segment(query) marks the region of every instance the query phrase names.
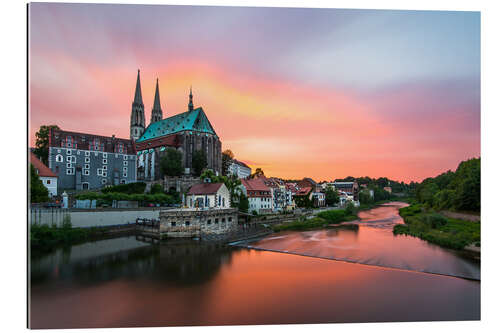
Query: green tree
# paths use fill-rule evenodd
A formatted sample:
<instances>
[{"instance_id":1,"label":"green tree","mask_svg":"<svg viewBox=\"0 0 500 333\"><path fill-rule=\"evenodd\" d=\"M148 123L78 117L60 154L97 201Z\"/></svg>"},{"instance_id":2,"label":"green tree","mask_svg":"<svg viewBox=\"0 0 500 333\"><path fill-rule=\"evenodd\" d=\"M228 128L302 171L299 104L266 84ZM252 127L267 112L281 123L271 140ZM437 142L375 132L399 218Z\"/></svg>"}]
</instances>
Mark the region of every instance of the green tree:
<instances>
[{"instance_id":1,"label":"green tree","mask_svg":"<svg viewBox=\"0 0 500 333\"><path fill-rule=\"evenodd\" d=\"M226 149L226 150L222 152L222 174L226 176L227 176L229 172L229 168L234 158L234 155L232 151L228 149Z\"/></svg>"},{"instance_id":2,"label":"green tree","mask_svg":"<svg viewBox=\"0 0 500 333\"><path fill-rule=\"evenodd\" d=\"M329 186L328 186L325 191L325 197L326 205L328 206L332 206L338 203L340 199L338 194L336 190L333 187Z\"/></svg>"},{"instance_id":3,"label":"green tree","mask_svg":"<svg viewBox=\"0 0 500 333\"><path fill-rule=\"evenodd\" d=\"M150 193L151 194L164 194L163 186L159 184L153 184L155 185L151 186Z\"/></svg>"},{"instance_id":4,"label":"green tree","mask_svg":"<svg viewBox=\"0 0 500 333\"><path fill-rule=\"evenodd\" d=\"M238 208L239 211L247 213L249 208L249 202L248 197L241 193L239 197Z\"/></svg>"},{"instance_id":5,"label":"green tree","mask_svg":"<svg viewBox=\"0 0 500 333\"><path fill-rule=\"evenodd\" d=\"M261 168L257 168L253 174L252 173L251 178L262 177L260 176L265 176L264 172Z\"/></svg>"},{"instance_id":6,"label":"green tree","mask_svg":"<svg viewBox=\"0 0 500 333\"><path fill-rule=\"evenodd\" d=\"M193 171L195 176L200 176L204 168L206 168L208 164L206 155L203 151L199 150L195 150L193 154L192 161Z\"/></svg>"},{"instance_id":7,"label":"green tree","mask_svg":"<svg viewBox=\"0 0 500 333\"><path fill-rule=\"evenodd\" d=\"M47 189L43 184L35 170L34 166L30 163L30 195L31 201L32 203L47 202L49 199L48 195L49 193Z\"/></svg>"},{"instance_id":8,"label":"green tree","mask_svg":"<svg viewBox=\"0 0 500 333\"><path fill-rule=\"evenodd\" d=\"M182 153L173 148L168 148L165 155L160 159L160 170L163 175L174 177L172 176L178 176L182 175L183 171L182 162Z\"/></svg>"},{"instance_id":9,"label":"green tree","mask_svg":"<svg viewBox=\"0 0 500 333\"><path fill-rule=\"evenodd\" d=\"M36 140L35 146L34 153L45 165L48 165L48 153L49 137L49 133L50 129L55 129L59 130L60 128L56 125L42 125L39 129L35 134Z\"/></svg>"}]
</instances>

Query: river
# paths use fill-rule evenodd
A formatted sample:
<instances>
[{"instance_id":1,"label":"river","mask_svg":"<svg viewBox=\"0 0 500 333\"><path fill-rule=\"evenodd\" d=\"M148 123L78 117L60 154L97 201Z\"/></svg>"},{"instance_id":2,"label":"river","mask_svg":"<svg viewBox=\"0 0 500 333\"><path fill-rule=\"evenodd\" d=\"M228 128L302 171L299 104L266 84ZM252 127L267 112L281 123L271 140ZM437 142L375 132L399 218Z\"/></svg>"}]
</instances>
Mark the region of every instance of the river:
<instances>
[{"instance_id":1,"label":"river","mask_svg":"<svg viewBox=\"0 0 500 333\"><path fill-rule=\"evenodd\" d=\"M391 235L392 225L402 222L396 210L404 204L392 203L360 214L359 228L340 228L318 231L277 233L260 240L230 246L189 241L168 241L161 244L150 244L130 236L84 244L31 259L30 324L32 328L82 328L107 327L263 324L359 322L443 320L480 320L480 265L457 252L444 249L412 237Z\"/></svg>"}]
</instances>

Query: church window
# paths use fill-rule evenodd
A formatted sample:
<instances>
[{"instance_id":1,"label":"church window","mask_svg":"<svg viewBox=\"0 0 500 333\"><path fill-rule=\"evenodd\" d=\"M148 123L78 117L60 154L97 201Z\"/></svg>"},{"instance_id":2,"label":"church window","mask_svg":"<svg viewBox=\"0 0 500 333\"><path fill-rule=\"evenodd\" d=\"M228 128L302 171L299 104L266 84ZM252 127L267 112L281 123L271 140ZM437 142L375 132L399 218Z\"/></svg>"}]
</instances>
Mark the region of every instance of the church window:
<instances>
[{"instance_id":1,"label":"church window","mask_svg":"<svg viewBox=\"0 0 500 333\"><path fill-rule=\"evenodd\" d=\"M85 151L85 156L90 156L90 152L89 151Z\"/></svg>"},{"instance_id":2,"label":"church window","mask_svg":"<svg viewBox=\"0 0 500 333\"><path fill-rule=\"evenodd\" d=\"M128 175L127 174L127 172L123 172L123 176L125 179Z\"/></svg>"},{"instance_id":3,"label":"church window","mask_svg":"<svg viewBox=\"0 0 500 333\"><path fill-rule=\"evenodd\" d=\"M107 179L103 178L105 179L102 179L102 184L106 184L107 183Z\"/></svg>"},{"instance_id":4,"label":"church window","mask_svg":"<svg viewBox=\"0 0 500 333\"><path fill-rule=\"evenodd\" d=\"M67 155L71 155L71 149L66 149L66 153Z\"/></svg>"},{"instance_id":5,"label":"church window","mask_svg":"<svg viewBox=\"0 0 500 333\"><path fill-rule=\"evenodd\" d=\"M125 155L123 156L124 160L127 160L127 157L129 156Z\"/></svg>"},{"instance_id":6,"label":"church window","mask_svg":"<svg viewBox=\"0 0 500 333\"><path fill-rule=\"evenodd\" d=\"M85 163L90 163L90 157L86 157L85 159Z\"/></svg>"},{"instance_id":7,"label":"church window","mask_svg":"<svg viewBox=\"0 0 500 333\"><path fill-rule=\"evenodd\" d=\"M128 164L128 161L124 161L123 164L125 166L129 165Z\"/></svg>"},{"instance_id":8,"label":"church window","mask_svg":"<svg viewBox=\"0 0 500 333\"><path fill-rule=\"evenodd\" d=\"M71 168L72 166L72 164L71 163L67 163L67 168Z\"/></svg>"},{"instance_id":9,"label":"church window","mask_svg":"<svg viewBox=\"0 0 500 333\"><path fill-rule=\"evenodd\" d=\"M107 158L107 153L103 153L103 158Z\"/></svg>"},{"instance_id":10,"label":"church window","mask_svg":"<svg viewBox=\"0 0 500 333\"><path fill-rule=\"evenodd\" d=\"M102 171L102 176L105 177L107 177L107 171L102 170L104 171Z\"/></svg>"},{"instance_id":11,"label":"church window","mask_svg":"<svg viewBox=\"0 0 500 333\"><path fill-rule=\"evenodd\" d=\"M127 167L123 167L123 171L126 172L128 171L128 168Z\"/></svg>"},{"instance_id":12,"label":"church window","mask_svg":"<svg viewBox=\"0 0 500 333\"><path fill-rule=\"evenodd\" d=\"M56 162L63 162L63 156L61 155L56 155Z\"/></svg>"},{"instance_id":13,"label":"church window","mask_svg":"<svg viewBox=\"0 0 500 333\"><path fill-rule=\"evenodd\" d=\"M107 170L107 165L103 165L103 170Z\"/></svg>"},{"instance_id":14,"label":"church window","mask_svg":"<svg viewBox=\"0 0 500 333\"><path fill-rule=\"evenodd\" d=\"M103 164L107 164L107 159L103 159L102 162Z\"/></svg>"},{"instance_id":15,"label":"church window","mask_svg":"<svg viewBox=\"0 0 500 333\"><path fill-rule=\"evenodd\" d=\"M83 170L83 175L90 175L90 170L86 169Z\"/></svg>"}]
</instances>

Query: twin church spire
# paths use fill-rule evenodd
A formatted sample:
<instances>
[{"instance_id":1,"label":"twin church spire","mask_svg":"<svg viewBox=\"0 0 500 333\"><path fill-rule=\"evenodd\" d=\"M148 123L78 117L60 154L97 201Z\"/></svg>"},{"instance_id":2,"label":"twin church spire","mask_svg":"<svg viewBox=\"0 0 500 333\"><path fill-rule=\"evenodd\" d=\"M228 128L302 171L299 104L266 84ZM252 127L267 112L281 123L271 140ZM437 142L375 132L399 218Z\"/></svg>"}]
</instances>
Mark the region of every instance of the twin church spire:
<instances>
[{"instance_id":1,"label":"twin church spire","mask_svg":"<svg viewBox=\"0 0 500 333\"><path fill-rule=\"evenodd\" d=\"M136 140L140 138L144 132L146 127L145 125L144 104L143 104L141 87L140 80L140 70L138 70L136 86L134 100L132 104L132 109L130 127L130 136L131 140ZM151 117L150 124L156 122L163 120L163 113L161 108L158 77L156 81L156 86L153 107L151 113ZM189 101L188 106L188 110L191 111L193 110L192 92L192 88L190 87Z\"/></svg>"}]
</instances>

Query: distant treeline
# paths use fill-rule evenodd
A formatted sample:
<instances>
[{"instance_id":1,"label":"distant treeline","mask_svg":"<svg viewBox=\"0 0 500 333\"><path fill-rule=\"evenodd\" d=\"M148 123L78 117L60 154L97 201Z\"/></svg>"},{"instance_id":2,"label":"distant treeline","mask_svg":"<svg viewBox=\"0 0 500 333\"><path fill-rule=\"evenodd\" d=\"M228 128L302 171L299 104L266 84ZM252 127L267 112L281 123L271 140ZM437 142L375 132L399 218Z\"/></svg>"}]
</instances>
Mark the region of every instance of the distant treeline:
<instances>
[{"instance_id":1,"label":"distant treeline","mask_svg":"<svg viewBox=\"0 0 500 333\"><path fill-rule=\"evenodd\" d=\"M349 176L342 179L335 179L336 182L351 182L356 181L360 185L365 185L369 188L378 188L391 187L393 193L413 193L419 183L413 182L407 183L395 181L388 178L387 177L373 178L367 176L363 177L355 177Z\"/></svg>"},{"instance_id":2,"label":"distant treeline","mask_svg":"<svg viewBox=\"0 0 500 333\"><path fill-rule=\"evenodd\" d=\"M415 195L417 200L422 203L437 210L451 210L480 212L480 158L474 158L461 162L455 172L448 171L433 178L428 178L418 185L415 191Z\"/></svg>"}]
</instances>

